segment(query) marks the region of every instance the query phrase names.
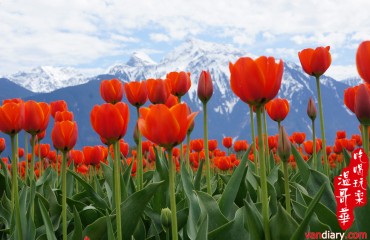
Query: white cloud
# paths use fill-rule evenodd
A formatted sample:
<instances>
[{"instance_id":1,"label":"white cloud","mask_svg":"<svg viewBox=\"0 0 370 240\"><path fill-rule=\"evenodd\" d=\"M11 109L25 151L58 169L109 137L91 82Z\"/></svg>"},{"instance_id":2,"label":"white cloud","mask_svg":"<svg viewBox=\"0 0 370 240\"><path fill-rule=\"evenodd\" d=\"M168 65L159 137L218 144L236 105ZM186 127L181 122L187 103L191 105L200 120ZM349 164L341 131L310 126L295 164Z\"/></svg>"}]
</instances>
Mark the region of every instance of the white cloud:
<instances>
[{"instance_id":1,"label":"white cloud","mask_svg":"<svg viewBox=\"0 0 370 240\"><path fill-rule=\"evenodd\" d=\"M229 39L235 44L251 49L255 46L283 55L293 55L293 53L283 51L294 48L299 49L321 45L330 45L333 50L345 48L354 50L362 40L370 39L370 19L367 11L370 7L370 0L355 0L339 3L333 0L326 1L312 0L297 0L253 1L235 0L231 5L230 1L194 0L183 1L179 0L146 1L134 0L121 1L117 0L55 0L51 1L39 0L0 0L0 37L0 73L23 67L47 64L66 65L86 64L101 58L119 55L131 50L133 45L137 48L152 48L150 41L168 44L189 37L206 36ZM286 43L294 46L281 45L274 46L275 41L279 41L281 35L291 40Z\"/></svg>"},{"instance_id":2,"label":"white cloud","mask_svg":"<svg viewBox=\"0 0 370 240\"><path fill-rule=\"evenodd\" d=\"M325 75L329 76L339 81L344 80L349 78L358 77L358 73L355 65L331 65L327 71L326 71Z\"/></svg>"}]
</instances>

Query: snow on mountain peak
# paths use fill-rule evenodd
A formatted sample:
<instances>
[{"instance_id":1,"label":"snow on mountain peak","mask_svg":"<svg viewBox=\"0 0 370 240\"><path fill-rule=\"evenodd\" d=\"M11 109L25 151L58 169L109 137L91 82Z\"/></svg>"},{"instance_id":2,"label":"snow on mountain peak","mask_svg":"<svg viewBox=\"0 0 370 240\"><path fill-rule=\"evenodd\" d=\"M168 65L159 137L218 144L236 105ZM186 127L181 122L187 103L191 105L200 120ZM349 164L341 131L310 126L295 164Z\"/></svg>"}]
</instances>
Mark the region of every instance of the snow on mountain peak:
<instances>
[{"instance_id":1,"label":"snow on mountain peak","mask_svg":"<svg viewBox=\"0 0 370 240\"><path fill-rule=\"evenodd\" d=\"M14 74L7 76L6 77L15 83L31 91L36 92L50 92L63 87L78 85L87 82L88 78L74 68L70 67L60 67L44 66L40 66L27 71L20 71Z\"/></svg>"},{"instance_id":2,"label":"snow on mountain peak","mask_svg":"<svg viewBox=\"0 0 370 240\"><path fill-rule=\"evenodd\" d=\"M133 52L133 53L130 58L127 62L126 65L133 67L147 66L156 65L156 62L149 57L146 53L142 52Z\"/></svg>"}]
</instances>

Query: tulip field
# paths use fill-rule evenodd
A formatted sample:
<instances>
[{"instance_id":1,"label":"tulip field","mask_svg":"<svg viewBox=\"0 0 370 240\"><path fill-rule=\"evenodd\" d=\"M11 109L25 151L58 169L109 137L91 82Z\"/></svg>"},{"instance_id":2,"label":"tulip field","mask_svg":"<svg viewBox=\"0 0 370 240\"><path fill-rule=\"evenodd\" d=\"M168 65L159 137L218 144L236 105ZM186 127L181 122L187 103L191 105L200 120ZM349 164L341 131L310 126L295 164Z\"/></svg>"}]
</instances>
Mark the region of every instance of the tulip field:
<instances>
[{"instance_id":1,"label":"tulip field","mask_svg":"<svg viewBox=\"0 0 370 240\"><path fill-rule=\"evenodd\" d=\"M73 114L63 99L49 103L18 99L5 99L0 108L0 131L9 137L0 138L0 153L9 148L10 156L0 155L0 239L50 239L77 240L86 239L151 240L264 239L314 239L324 233L330 236L357 236L352 239L367 239L370 232L369 177L368 164L370 112L370 41L365 41L358 47L356 58L357 71L365 83L346 89L343 102L359 119L360 132L350 136L339 128L332 146L326 138L320 87L320 78L331 65L330 47L307 48L297 53L303 69L317 83L317 95L307 100L307 120L311 123L312 135L301 132L287 133L284 127L284 120L290 109L289 101L277 97L281 85L284 68L283 60L262 56L258 58L241 57L234 63L229 63L231 89L240 100L249 106L251 119L251 142L228 135L221 140L208 139L208 122L207 103L214 98L212 76L205 70L199 76L197 94L202 106L202 111L194 111L181 99L191 87L190 72L171 72L163 79L148 79L124 83L118 79L102 80L97 92L106 103L94 106L90 112L90 123L101 143L97 146L85 146L81 149L74 149L79 133ZM195 117L203 119L204 138L192 138ZM137 121L133 136L135 144L125 142L128 124L133 118ZM266 118L271 118L278 129L278 135L268 136ZM51 135L52 143L43 143L44 134ZM129 112L129 103L136 108L136 112ZM46 131L48 124L53 126L51 133ZM316 135L316 128L320 128L320 135ZM20 137L19 132L24 132L24 139Z\"/></svg>"}]
</instances>

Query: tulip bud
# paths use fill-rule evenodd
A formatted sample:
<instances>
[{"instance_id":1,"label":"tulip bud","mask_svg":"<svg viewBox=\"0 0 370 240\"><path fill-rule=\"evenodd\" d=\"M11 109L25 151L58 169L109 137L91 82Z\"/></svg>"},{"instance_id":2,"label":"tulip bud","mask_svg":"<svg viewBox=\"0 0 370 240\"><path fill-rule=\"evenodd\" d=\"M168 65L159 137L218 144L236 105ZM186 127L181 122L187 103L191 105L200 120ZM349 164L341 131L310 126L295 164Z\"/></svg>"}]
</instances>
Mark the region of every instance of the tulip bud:
<instances>
[{"instance_id":1,"label":"tulip bud","mask_svg":"<svg viewBox=\"0 0 370 240\"><path fill-rule=\"evenodd\" d=\"M213 94L213 88L212 79L210 74L209 71L202 71L199 78L198 85L198 92L197 90L198 97L202 102L203 103L207 103L212 96Z\"/></svg>"},{"instance_id":2,"label":"tulip bud","mask_svg":"<svg viewBox=\"0 0 370 240\"><path fill-rule=\"evenodd\" d=\"M160 220L163 228L164 228L165 232L166 231L171 227L171 210L169 208L165 208L161 210Z\"/></svg>"},{"instance_id":3,"label":"tulip bud","mask_svg":"<svg viewBox=\"0 0 370 240\"><path fill-rule=\"evenodd\" d=\"M315 120L316 116L317 116L317 112L315 104L312 98L312 96L309 100L307 110L307 114L311 120Z\"/></svg>"},{"instance_id":4,"label":"tulip bud","mask_svg":"<svg viewBox=\"0 0 370 240\"><path fill-rule=\"evenodd\" d=\"M138 124L136 124L135 127L133 135L133 138L136 144L137 145L138 145L139 139L139 131Z\"/></svg>"},{"instance_id":5,"label":"tulip bud","mask_svg":"<svg viewBox=\"0 0 370 240\"><path fill-rule=\"evenodd\" d=\"M361 84L359 87L355 97L355 112L356 116L361 124L368 126L370 125L370 91L368 87L364 84Z\"/></svg>"},{"instance_id":6,"label":"tulip bud","mask_svg":"<svg viewBox=\"0 0 370 240\"><path fill-rule=\"evenodd\" d=\"M278 149L277 147L278 154L280 158L283 162L287 162L290 156L291 152L291 144L289 140L289 138L283 126L281 126L279 130L278 143Z\"/></svg>"}]
</instances>

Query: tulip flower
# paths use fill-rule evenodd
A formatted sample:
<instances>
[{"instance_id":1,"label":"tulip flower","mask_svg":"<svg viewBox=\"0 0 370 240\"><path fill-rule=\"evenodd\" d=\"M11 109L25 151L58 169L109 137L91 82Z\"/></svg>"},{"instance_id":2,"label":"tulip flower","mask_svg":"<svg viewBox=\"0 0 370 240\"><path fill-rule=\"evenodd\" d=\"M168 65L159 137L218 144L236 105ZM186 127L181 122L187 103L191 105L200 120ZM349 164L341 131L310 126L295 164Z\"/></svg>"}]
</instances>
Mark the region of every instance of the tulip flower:
<instances>
[{"instance_id":1,"label":"tulip flower","mask_svg":"<svg viewBox=\"0 0 370 240\"><path fill-rule=\"evenodd\" d=\"M60 111L63 112L63 111L67 111L68 109L67 103L63 100L60 100L52 102L51 101L50 106L51 115L54 119L56 114L56 113Z\"/></svg>"},{"instance_id":2,"label":"tulip flower","mask_svg":"<svg viewBox=\"0 0 370 240\"><path fill-rule=\"evenodd\" d=\"M270 118L278 123L280 129L280 122L284 120L288 114L290 109L290 107L289 103L287 99L277 98L276 98L272 100L265 105L265 108Z\"/></svg>"},{"instance_id":3,"label":"tulip flower","mask_svg":"<svg viewBox=\"0 0 370 240\"><path fill-rule=\"evenodd\" d=\"M198 97L201 101L202 103L206 103L209 101L213 94L213 85L211 76L209 72L210 71L202 71L199 78L198 85L198 92L197 90Z\"/></svg>"},{"instance_id":4,"label":"tulip flower","mask_svg":"<svg viewBox=\"0 0 370 240\"><path fill-rule=\"evenodd\" d=\"M326 143L324 123L321 93L319 80L321 75L324 74L331 64L331 55L329 51L331 47L327 46L328 47L318 47L315 49L309 48L305 49L298 53L299 58L303 69L306 73L316 78L317 91L318 95L318 101L320 116L320 120L321 136L323 144L323 149L327 148L326 147ZM324 167L326 171L326 175L329 176L328 162L326 154L324 154L324 161L325 165Z\"/></svg>"},{"instance_id":5,"label":"tulip flower","mask_svg":"<svg viewBox=\"0 0 370 240\"><path fill-rule=\"evenodd\" d=\"M188 72L181 71L179 72L171 72L166 75L166 78L171 88L171 93L179 98L179 103L181 98L181 97L187 93L191 86L190 73Z\"/></svg>"},{"instance_id":6,"label":"tulip flower","mask_svg":"<svg viewBox=\"0 0 370 240\"><path fill-rule=\"evenodd\" d=\"M72 149L75 145L77 141L78 131L77 123L70 121L63 121L61 122L55 122L54 126L52 130L51 136L54 147L62 152L62 165L61 169L62 179L62 224L63 240L67 240L67 211L66 198L67 190L66 173L66 169L67 159L66 161L67 152Z\"/></svg>"},{"instance_id":7,"label":"tulip flower","mask_svg":"<svg viewBox=\"0 0 370 240\"><path fill-rule=\"evenodd\" d=\"M353 86L355 87L350 87L344 90L344 103L349 110L354 113L355 113L355 97L358 87L359 86Z\"/></svg>"},{"instance_id":8,"label":"tulip flower","mask_svg":"<svg viewBox=\"0 0 370 240\"><path fill-rule=\"evenodd\" d=\"M35 151L36 156L40 157L42 159L47 157L49 153L50 149L50 144L36 144L35 147L34 151Z\"/></svg>"},{"instance_id":9,"label":"tulip flower","mask_svg":"<svg viewBox=\"0 0 370 240\"><path fill-rule=\"evenodd\" d=\"M145 80L140 82L137 81L133 82L125 83L124 86L125 91L127 100L131 103L130 104L136 107L140 107L145 104L148 98L148 93Z\"/></svg>"},{"instance_id":10,"label":"tulip flower","mask_svg":"<svg viewBox=\"0 0 370 240\"><path fill-rule=\"evenodd\" d=\"M100 92L101 96L106 103L109 103L114 104L121 101L122 100L124 91L123 84L120 80L116 79L112 79L110 80L102 80L101 84L100 85Z\"/></svg>"},{"instance_id":11,"label":"tulip flower","mask_svg":"<svg viewBox=\"0 0 370 240\"><path fill-rule=\"evenodd\" d=\"M170 94L168 98L165 103L165 105L169 108L170 108L179 103L180 103L178 99L175 95Z\"/></svg>"},{"instance_id":12,"label":"tulip flower","mask_svg":"<svg viewBox=\"0 0 370 240\"><path fill-rule=\"evenodd\" d=\"M370 41L363 41L359 46L357 50L356 57L356 64L358 72L361 77L365 82L370 83Z\"/></svg>"},{"instance_id":13,"label":"tulip flower","mask_svg":"<svg viewBox=\"0 0 370 240\"><path fill-rule=\"evenodd\" d=\"M218 144L217 140L215 139L211 139L213 140L208 140L208 150L212 152L217 148Z\"/></svg>"},{"instance_id":14,"label":"tulip flower","mask_svg":"<svg viewBox=\"0 0 370 240\"><path fill-rule=\"evenodd\" d=\"M169 168L169 183L170 199L172 230L172 239L177 240L178 235L176 211L175 188L175 177L176 169L172 153L172 149L177 145L183 141L191 124L198 112L189 113L187 105L185 103L181 103L169 108L163 104L159 104L153 105L149 108L140 108L140 117L138 121L138 125L141 133L149 140L158 145L165 148L168 152Z\"/></svg>"},{"instance_id":15,"label":"tulip flower","mask_svg":"<svg viewBox=\"0 0 370 240\"><path fill-rule=\"evenodd\" d=\"M87 165L91 165L95 166L99 164L100 164L100 162L104 160L104 154L102 148L99 146L84 146L82 149L84 156L84 163Z\"/></svg>"},{"instance_id":16,"label":"tulip flower","mask_svg":"<svg viewBox=\"0 0 370 240\"><path fill-rule=\"evenodd\" d=\"M147 81L146 79L146 84L148 92L148 97L150 101L154 104L162 104L166 103L166 102L169 97L171 93L171 87L169 82L161 79L148 79Z\"/></svg>"},{"instance_id":17,"label":"tulip flower","mask_svg":"<svg viewBox=\"0 0 370 240\"><path fill-rule=\"evenodd\" d=\"M201 152L204 148L203 139L195 139L191 141L190 144L190 149L193 151L197 152Z\"/></svg>"},{"instance_id":18,"label":"tulip flower","mask_svg":"<svg viewBox=\"0 0 370 240\"><path fill-rule=\"evenodd\" d=\"M49 122L50 116L50 107L47 103L41 102L39 103L32 100L25 102L24 106L25 112L25 117L24 130L32 135L36 135L36 134L46 130L47 127Z\"/></svg>"},{"instance_id":19,"label":"tulip flower","mask_svg":"<svg viewBox=\"0 0 370 240\"><path fill-rule=\"evenodd\" d=\"M305 141L306 135L304 132L294 132L292 135L292 137L295 143L298 143L296 144L300 145Z\"/></svg>"},{"instance_id":20,"label":"tulip flower","mask_svg":"<svg viewBox=\"0 0 370 240\"><path fill-rule=\"evenodd\" d=\"M70 164L73 160L74 165L77 166L78 166L84 163L85 161L84 155L83 151L79 150L73 150L69 151L69 160L68 164Z\"/></svg>"},{"instance_id":21,"label":"tulip flower","mask_svg":"<svg viewBox=\"0 0 370 240\"><path fill-rule=\"evenodd\" d=\"M230 155L230 148L232 147L233 141L232 137L224 137L222 141L223 146L226 148L227 148L228 152L228 155Z\"/></svg>"},{"instance_id":22,"label":"tulip flower","mask_svg":"<svg viewBox=\"0 0 370 240\"><path fill-rule=\"evenodd\" d=\"M56 112L54 119L58 122L59 121L73 121L74 119L74 117L73 112L67 111L60 111Z\"/></svg>"},{"instance_id":23,"label":"tulip flower","mask_svg":"<svg viewBox=\"0 0 370 240\"><path fill-rule=\"evenodd\" d=\"M4 138L0 138L0 154L4 151L6 147L6 143Z\"/></svg>"}]
</instances>

